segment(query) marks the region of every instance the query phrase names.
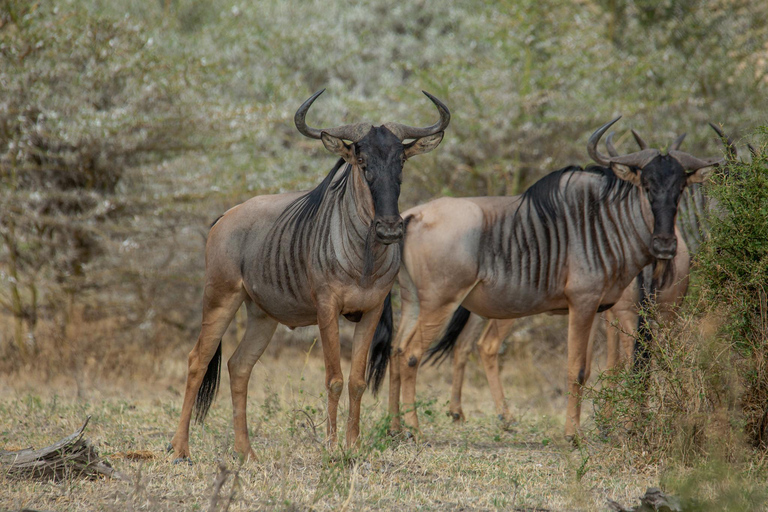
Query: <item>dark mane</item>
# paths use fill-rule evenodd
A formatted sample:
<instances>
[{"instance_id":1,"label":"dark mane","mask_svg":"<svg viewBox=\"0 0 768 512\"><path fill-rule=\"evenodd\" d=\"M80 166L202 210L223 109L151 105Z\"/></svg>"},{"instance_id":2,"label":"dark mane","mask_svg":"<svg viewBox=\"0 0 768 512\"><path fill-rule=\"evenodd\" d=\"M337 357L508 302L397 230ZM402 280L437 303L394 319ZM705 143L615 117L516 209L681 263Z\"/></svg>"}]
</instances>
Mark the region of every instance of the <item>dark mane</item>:
<instances>
[{"instance_id":1,"label":"dark mane","mask_svg":"<svg viewBox=\"0 0 768 512\"><path fill-rule=\"evenodd\" d=\"M561 179L564 175L568 175L567 189L571 177L578 172L584 172L598 175L603 178L602 188L596 201L600 203L608 201L619 201L624 199L634 187L632 183L618 178L610 168L594 165L590 165L585 169L578 166L570 166L554 171L538 180L523 193L515 215L523 204L530 203L539 217L554 220L561 214L561 205L565 199L560 188Z\"/></svg>"},{"instance_id":2,"label":"dark mane","mask_svg":"<svg viewBox=\"0 0 768 512\"><path fill-rule=\"evenodd\" d=\"M332 169L319 185L310 191L290 203L278 218L277 223L286 220L291 224L295 224L310 221L315 217L324 198L328 190L334 191L339 190L343 193L349 177L351 166L347 165L338 181L333 183L334 178L339 170L345 163L344 159L339 159Z\"/></svg>"}]
</instances>

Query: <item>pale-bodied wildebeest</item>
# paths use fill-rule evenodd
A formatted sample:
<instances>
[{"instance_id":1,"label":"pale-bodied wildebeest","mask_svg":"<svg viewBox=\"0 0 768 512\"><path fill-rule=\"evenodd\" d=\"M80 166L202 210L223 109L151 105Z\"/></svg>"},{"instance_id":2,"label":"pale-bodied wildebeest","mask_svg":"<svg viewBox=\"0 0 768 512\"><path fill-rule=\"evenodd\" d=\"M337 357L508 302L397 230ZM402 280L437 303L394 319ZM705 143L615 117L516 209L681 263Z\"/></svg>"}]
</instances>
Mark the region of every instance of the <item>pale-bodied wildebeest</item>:
<instances>
[{"instance_id":1,"label":"pale-bodied wildebeest","mask_svg":"<svg viewBox=\"0 0 768 512\"><path fill-rule=\"evenodd\" d=\"M461 402L462 390L466 365L473 348L477 348L499 419L507 426L514 420L507 405L499 371L498 356L502 342L509 336L515 323L515 319L493 319L487 320L461 307L454 313L443 337L427 351L425 361L433 360L437 364L452 352L452 387L449 414L456 423L465 420ZM615 328L609 326L606 331L607 343L607 368L613 368L622 356L631 362L634 352L634 332L637 327L639 305L643 298L641 292L648 289L647 283L652 279L653 265L647 265L623 292L618 302L603 314L610 325L617 324ZM690 258L685 241L677 229L678 249L670 268L672 272L656 290L655 298L661 310L670 313L682 300L687 290ZM590 339L587 351L585 381L589 378L592 358L593 339ZM615 157L619 155L612 143L613 133L609 133L605 141L610 156ZM631 130L641 149L649 149L638 133ZM678 139L673 149L678 149L682 138ZM691 189L687 188L683 195L688 195Z\"/></svg>"},{"instance_id":2,"label":"pale-bodied wildebeest","mask_svg":"<svg viewBox=\"0 0 768 512\"><path fill-rule=\"evenodd\" d=\"M579 427L581 390L586 375L588 342L595 314L614 305L643 267L658 259L660 267L674 257L678 248L674 228L679 198L687 184L703 181L713 166L721 164L722 158L701 159L673 148L666 155L652 148L617 157L605 156L597 150L598 141L617 118L598 129L588 140L588 153L598 165L585 168L571 166L554 172L539 180L522 195L511 197L441 198L404 212L406 231L400 275L402 314L390 370L390 412L398 428L400 386L406 425L418 430L415 396L416 374L424 351L441 335L458 306L488 318L514 318L547 312L569 312L567 385L569 390L565 430L566 436L573 436Z\"/></svg>"},{"instance_id":3,"label":"pale-bodied wildebeest","mask_svg":"<svg viewBox=\"0 0 768 512\"><path fill-rule=\"evenodd\" d=\"M203 420L214 398L219 379L222 336L242 302L247 306L247 331L228 362L232 394L236 452L247 459L255 456L249 441L246 420L247 387L252 369L271 339L278 323L291 327L318 324L325 362L327 401L327 442L335 446L337 406L343 387L339 342L339 318L340 314L357 323L353 338L352 361L348 387L350 402L346 441L349 447L358 439L361 396L366 388L365 367L370 345L385 302L399 268L403 223L398 208L403 166L407 158L433 150L440 143L451 116L443 102L425 92L439 112L440 120L424 129L391 122L378 127L365 122L325 129L310 128L304 120L309 108L323 90L308 98L295 114L295 125L304 136L321 140L326 149L341 157L322 183L310 191L255 197L229 210L213 224L206 243L206 272L201 333L189 356L187 381L181 417L172 444L177 459L189 458L189 425L194 407L198 421ZM386 357L382 368L372 368L373 373L386 371Z\"/></svg>"},{"instance_id":4,"label":"pale-bodied wildebeest","mask_svg":"<svg viewBox=\"0 0 768 512\"><path fill-rule=\"evenodd\" d=\"M636 334L641 322L640 313L641 305L651 299L658 312L665 321L669 321L687 292L691 259L686 240L692 240L697 246L707 230L705 214L706 202L701 187L697 185L686 187L680 200L676 225L676 234L678 242L677 252L663 280L653 280L654 264L646 266L625 290L616 304L605 312L607 352L606 369L613 369L621 359L628 363L636 359ZM425 362L431 358L437 363L453 351L452 389L449 414L456 423L465 419L461 403L462 388L465 368L471 352L476 344L489 385L498 417L506 425L514 420L507 406L499 374L498 355L501 344L511 333L516 319L496 319L486 320L460 307L452 318L444 335L439 342L428 350ZM736 159L736 149L733 142L718 126L709 123L724 143L727 159ZM609 133L605 141L609 155L614 157L620 156L612 141L614 133ZM593 338L588 346L585 379L589 379ZM648 149L648 145L636 131L632 130L633 135L641 150ZM684 139L683 134L676 139L671 148L677 150Z\"/></svg>"},{"instance_id":5,"label":"pale-bodied wildebeest","mask_svg":"<svg viewBox=\"0 0 768 512\"><path fill-rule=\"evenodd\" d=\"M501 344L511 334L516 319L485 319L460 307L452 318L445 334L438 343L428 350L425 362L433 357L438 362L452 352L452 387L449 414L456 423L465 420L461 402L465 368L472 350L476 345L498 416L505 426L515 420L508 408L500 376L498 357ZM607 354L606 369L614 368L620 360L632 362L635 351L635 332L638 326L640 305L643 299L642 292L653 274L653 265L647 265L639 277L634 279L624 291L614 306L604 312L607 323L606 330ZM661 313L671 315L680 304L687 291L690 259L686 244L677 230L678 245L677 252L672 261L673 272L656 291L654 298ZM591 371L592 351L595 332L588 343L584 381L588 380Z\"/></svg>"}]
</instances>

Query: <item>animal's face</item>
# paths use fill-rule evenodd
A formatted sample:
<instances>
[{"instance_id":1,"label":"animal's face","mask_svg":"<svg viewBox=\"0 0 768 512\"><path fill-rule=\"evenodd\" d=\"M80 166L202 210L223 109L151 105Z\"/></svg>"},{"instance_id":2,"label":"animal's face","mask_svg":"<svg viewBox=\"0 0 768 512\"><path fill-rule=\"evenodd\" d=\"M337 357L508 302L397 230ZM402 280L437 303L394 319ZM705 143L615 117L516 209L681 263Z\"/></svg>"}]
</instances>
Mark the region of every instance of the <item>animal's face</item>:
<instances>
[{"instance_id":1,"label":"animal's face","mask_svg":"<svg viewBox=\"0 0 768 512\"><path fill-rule=\"evenodd\" d=\"M654 220L652 239L650 249L654 257L665 260L674 258L677 250L677 241L675 233L675 222L679 201L686 186L690 183L701 182L709 171L709 168L703 168L689 173L678 160L672 156L659 154L646 163L639 169L634 169L622 164L613 163L611 167L620 178L631 181L641 188L649 203Z\"/></svg>"},{"instance_id":2,"label":"animal's face","mask_svg":"<svg viewBox=\"0 0 768 512\"><path fill-rule=\"evenodd\" d=\"M399 214L398 203L401 188L403 167L406 160L411 156L435 149L442 139L442 132L419 139L405 145L387 127L373 127L362 139L349 146L341 140L326 133L322 135L323 142L328 150L339 155L361 173L370 190L375 213L373 225L378 242L385 244L398 243L403 238L403 221Z\"/></svg>"},{"instance_id":3,"label":"animal's face","mask_svg":"<svg viewBox=\"0 0 768 512\"><path fill-rule=\"evenodd\" d=\"M713 167L722 164L723 158L700 159L678 150L685 135L681 135L671 145L667 155L662 155L658 149L650 149L638 134L632 131L640 147L640 151L620 156L611 143L611 134L605 142L611 156L602 155L597 147L599 140L608 129L619 120L620 116L598 128L590 137L587 146L587 150L591 158L599 164L610 167L618 178L628 181L639 187L650 205L650 209L653 216L653 230L650 249L651 254L658 259L669 260L675 256L677 249L677 240L675 234L675 221L679 201L684 188L691 183L703 182Z\"/></svg>"},{"instance_id":4,"label":"animal's face","mask_svg":"<svg viewBox=\"0 0 768 512\"><path fill-rule=\"evenodd\" d=\"M687 174L681 165L674 159L666 154L655 158L640 171L640 184L649 201L654 218L654 225L651 249L654 256L660 259L671 259L675 256L677 248L677 242L674 229L678 205L682 193L687 183Z\"/></svg>"}]
</instances>

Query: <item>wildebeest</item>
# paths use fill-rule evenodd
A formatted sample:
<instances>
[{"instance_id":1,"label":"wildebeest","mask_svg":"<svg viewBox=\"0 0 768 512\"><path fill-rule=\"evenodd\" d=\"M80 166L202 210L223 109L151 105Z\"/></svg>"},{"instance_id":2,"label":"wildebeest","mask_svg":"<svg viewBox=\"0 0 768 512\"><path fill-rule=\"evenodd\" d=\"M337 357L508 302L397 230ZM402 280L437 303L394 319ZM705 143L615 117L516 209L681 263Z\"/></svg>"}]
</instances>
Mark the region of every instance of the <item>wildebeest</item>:
<instances>
[{"instance_id":1,"label":"wildebeest","mask_svg":"<svg viewBox=\"0 0 768 512\"><path fill-rule=\"evenodd\" d=\"M499 418L505 426L514 420L507 405L499 371L498 355L502 343L511 333L516 319L494 319L486 320L460 307L451 319L446 333L437 344L428 350L425 362L432 358L438 362L452 352L452 387L449 414L455 422L465 421L461 401L465 368L472 348L476 345ZM653 276L653 265L647 265L624 291L614 306L605 311L607 352L606 369L614 368L620 360L632 362L635 352L635 332L638 326L640 305L643 300L643 291ZM673 270L662 285L655 290L654 302L665 315L671 315L675 308L679 306L687 290L689 277L690 257L684 240L677 231L678 245L677 252L672 261ZM589 378L591 367L594 329L588 344L586 360L585 381ZM595 328L599 322L599 317L595 317ZM477 336L478 329L482 329L481 334Z\"/></svg>"},{"instance_id":2,"label":"wildebeest","mask_svg":"<svg viewBox=\"0 0 768 512\"><path fill-rule=\"evenodd\" d=\"M510 334L515 324L515 319L496 319L486 320L461 307L454 313L443 337L427 351L425 362L432 359L434 365L452 353L452 389L449 410L449 414L455 422L465 421L461 400L465 368L472 350L476 345L499 418L505 426L512 422L513 418L507 406L499 373L498 355L501 344ZM653 264L645 267L641 273L623 292L618 302L604 313L606 320L610 325L606 328L607 348L607 368L614 368L621 358L631 362L634 358L635 340L634 333L638 326L640 305L644 300L643 292L648 292L653 278ZM678 249L672 262L670 274L654 288L654 300L662 312L669 314L680 304L687 290L690 264L690 255L684 238L677 229ZM590 377L594 331L588 345L586 362L585 381ZM619 156L612 142L613 132L606 137L605 143L611 157ZM678 224L680 224L680 214L697 203L689 199L683 203L681 199L678 215ZM631 131L641 149L648 149L647 145L637 132ZM682 197L688 197L695 193L701 196L701 189L688 187ZM678 138L674 147L678 149L682 138ZM690 214L691 220L697 221L698 217Z\"/></svg>"},{"instance_id":3,"label":"wildebeest","mask_svg":"<svg viewBox=\"0 0 768 512\"><path fill-rule=\"evenodd\" d=\"M439 111L440 121L423 129L392 122L376 127L367 122L324 129L310 128L304 120L308 110L322 90L304 102L294 116L295 125L304 136L321 140L327 150L341 157L325 179L312 191L258 196L228 210L211 227L206 246L206 270L201 334L189 355L187 380L181 417L172 444L177 459L189 458L189 425L194 406L198 421L204 419L214 397L219 379L222 336L242 302L247 306L247 331L228 362L232 394L236 452L246 458L254 457L246 425L247 388L252 369L270 341L278 323L293 327L318 324L325 361L328 412L327 439L332 446L336 441L336 421L338 401L344 384L340 365L338 321L340 314L356 322L349 385L350 407L346 439L347 445L353 445L359 434L360 399L366 387L365 370L369 347L386 298L399 268L403 222L397 209L404 163L410 157L433 150L440 143L451 116L443 102L425 92Z\"/></svg>"},{"instance_id":4,"label":"wildebeest","mask_svg":"<svg viewBox=\"0 0 768 512\"><path fill-rule=\"evenodd\" d=\"M573 437L579 426L581 389L586 377L588 341L596 313L611 307L643 267L658 259L660 268L676 255L677 245L674 226L680 194L689 183L701 182L721 158L700 159L676 149L676 144L666 155L655 149L646 149L623 156L605 156L597 150L598 141L617 118L596 130L587 143L588 153L598 165L585 168L570 166L547 175L518 197L442 198L405 211L406 233L400 275L402 318L397 334L390 371L390 412L398 428L400 384L406 425L418 430L418 421L415 405L415 384L418 367L425 351L442 332L458 306L488 318L514 318L546 312L569 312L567 385L569 390L565 430L566 436Z\"/></svg>"}]
</instances>

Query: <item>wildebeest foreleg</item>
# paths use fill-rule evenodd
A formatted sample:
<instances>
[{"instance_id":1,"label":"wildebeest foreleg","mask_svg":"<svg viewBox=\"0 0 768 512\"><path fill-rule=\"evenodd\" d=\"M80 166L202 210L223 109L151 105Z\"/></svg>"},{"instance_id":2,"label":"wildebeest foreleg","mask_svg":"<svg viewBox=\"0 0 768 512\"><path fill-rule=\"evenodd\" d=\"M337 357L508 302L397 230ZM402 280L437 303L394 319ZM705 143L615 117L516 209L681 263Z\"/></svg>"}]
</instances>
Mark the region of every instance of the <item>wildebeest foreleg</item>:
<instances>
[{"instance_id":1,"label":"wildebeest foreleg","mask_svg":"<svg viewBox=\"0 0 768 512\"><path fill-rule=\"evenodd\" d=\"M593 358L593 353L595 337L596 335L598 326L600 322L600 318L599 315L594 315L592 325L590 330L588 342L587 347L587 354L585 367L585 371L583 377L583 383L587 382L591 374L591 366Z\"/></svg>"},{"instance_id":2,"label":"wildebeest foreleg","mask_svg":"<svg viewBox=\"0 0 768 512\"><path fill-rule=\"evenodd\" d=\"M247 427L247 399L248 383L254 366L270 342L278 323L277 321L269 317L257 306L252 301L246 300L247 322L246 330L240 343L228 362L228 367L233 407L233 416L235 435L235 451L246 460L255 459L255 454L251 447Z\"/></svg>"},{"instance_id":3,"label":"wildebeest foreleg","mask_svg":"<svg viewBox=\"0 0 768 512\"><path fill-rule=\"evenodd\" d=\"M593 308L572 305L569 310L569 318L567 352L568 361L567 378L567 388L569 392L567 400L566 423L565 434L567 439L572 439L579 427L580 419L582 388L585 382L588 370L587 363L589 340L594 318L597 310L597 305Z\"/></svg>"},{"instance_id":4,"label":"wildebeest foreleg","mask_svg":"<svg viewBox=\"0 0 768 512\"><path fill-rule=\"evenodd\" d=\"M637 325L637 313L623 309L618 311L614 308L605 312L607 324L606 329L607 347L608 351L607 356L607 368L612 369L620 362L627 364L631 363L633 358L635 340L634 335Z\"/></svg>"},{"instance_id":5,"label":"wildebeest foreleg","mask_svg":"<svg viewBox=\"0 0 768 512\"><path fill-rule=\"evenodd\" d=\"M196 343L188 357L188 373L181 416L176 432L171 442L176 459L186 459L190 457L189 444L189 426L194 403L209 364L219 346L222 337L236 312L245 298L245 292L241 288L228 293L212 293L206 288L203 304L203 316L201 332Z\"/></svg>"},{"instance_id":6,"label":"wildebeest foreleg","mask_svg":"<svg viewBox=\"0 0 768 512\"><path fill-rule=\"evenodd\" d=\"M326 441L329 447L334 447L337 442L337 416L338 404L343 388L343 375L340 364L339 325L339 310L335 303L329 300L325 300L318 298L318 323L323 351L326 375L327 409L327 436Z\"/></svg>"},{"instance_id":7,"label":"wildebeest foreleg","mask_svg":"<svg viewBox=\"0 0 768 512\"><path fill-rule=\"evenodd\" d=\"M615 313L611 310L607 310L604 314L606 323L606 338L607 358L606 365L608 369L614 369L620 358L619 345L619 333L618 326L614 325L617 320Z\"/></svg>"},{"instance_id":8,"label":"wildebeest foreleg","mask_svg":"<svg viewBox=\"0 0 768 512\"><path fill-rule=\"evenodd\" d=\"M350 407L346 433L346 444L348 448L352 447L358 439L361 402L366 386L365 374L369 350L375 330L381 316L382 307L364 313L354 332L352 358L348 386Z\"/></svg>"},{"instance_id":9,"label":"wildebeest foreleg","mask_svg":"<svg viewBox=\"0 0 768 512\"><path fill-rule=\"evenodd\" d=\"M513 417L509 411L507 406L499 373L498 355L501 344L511 331L514 324L514 319L498 319L489 321L478 342L478 350L484 369L495 405L497 414L502 421L507 424L513 421Z\"/></svg>"}]
</instances>

